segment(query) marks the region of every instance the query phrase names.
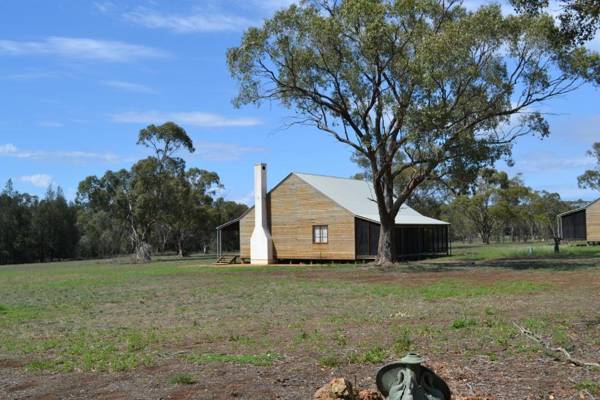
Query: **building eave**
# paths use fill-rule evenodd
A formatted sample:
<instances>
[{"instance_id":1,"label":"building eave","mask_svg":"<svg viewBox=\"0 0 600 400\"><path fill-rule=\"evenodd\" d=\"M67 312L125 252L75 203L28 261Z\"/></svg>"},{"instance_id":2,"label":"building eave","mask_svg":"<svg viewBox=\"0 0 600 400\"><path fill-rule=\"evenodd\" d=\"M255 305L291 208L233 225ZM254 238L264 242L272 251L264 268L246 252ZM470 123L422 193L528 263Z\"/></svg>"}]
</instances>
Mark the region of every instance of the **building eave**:
<instances>
[{"instance_id":1,"label":"building eave","mask_svg":"<svg viewBox=\"0 0 600 400\"><path fill-rule=\"evenodd\" d=\"M590 202L584 206L576 209L571 210L558 214L557 217L561 217L569 215L575 213L585 210L594 204L600 201L600 198L597 199Z\"/></svg>"}]
</instances>

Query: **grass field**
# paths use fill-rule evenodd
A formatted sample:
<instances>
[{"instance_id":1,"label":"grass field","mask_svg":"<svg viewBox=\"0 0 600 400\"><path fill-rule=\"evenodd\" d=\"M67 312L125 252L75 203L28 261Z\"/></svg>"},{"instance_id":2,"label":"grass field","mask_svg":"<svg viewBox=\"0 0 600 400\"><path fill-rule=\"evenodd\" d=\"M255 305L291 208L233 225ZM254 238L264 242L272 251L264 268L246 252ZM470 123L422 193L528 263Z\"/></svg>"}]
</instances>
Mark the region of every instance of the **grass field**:
<instances>
[{"instance_id":1,"label":"grass field","mask_svg":"<svg viewBox=\"0 0 600 400\"><path fill-rule=\"evenodd\" d=\"M411 350L425 355L432 367L448 380L454 392L463 396L486 395L501 399L547 398L550 393L558 399L579 395L600 396L600 371L573 366L545 352L539 345L518 333L514 321L582 359L600 362L600 247L567 247L556 257L549 245L515 246L455 246L452 257L404 264L385 271L367 266L346 265L249 267L215 267L199 256L181 261L169 259L138 266L119 261L95 261L0 267L0 398L105 398L306 399L333 376L344 376L370 388L377 368Z\"/></svg>"}]
</instances>

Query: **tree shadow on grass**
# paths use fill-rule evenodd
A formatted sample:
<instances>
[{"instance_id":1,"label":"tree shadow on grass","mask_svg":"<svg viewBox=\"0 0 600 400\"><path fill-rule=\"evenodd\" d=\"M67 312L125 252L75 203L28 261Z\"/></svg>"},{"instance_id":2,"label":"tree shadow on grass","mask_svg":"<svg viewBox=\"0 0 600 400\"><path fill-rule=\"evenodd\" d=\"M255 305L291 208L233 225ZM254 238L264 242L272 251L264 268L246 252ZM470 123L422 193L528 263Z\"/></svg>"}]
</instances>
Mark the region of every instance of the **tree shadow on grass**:
<instances>
[{"instance_id":1,"label":"tree shadow on grass","mask_svg":"<svg viewBox=\"0 0 600 400\"><path fill-rule=\"evenodd\" d=\"M175 255L170 255L160 254L158 255L154 255L149 263L136 263L135 257L132 255L127 255L117 256L110 258L95 260L88 260L101 264L133 265L131 264L140 265L150 265L160 263L171 263L190 262L194 261L198 262L202 262L208 265L214 264L217 260L214 255L194 254L183 257L179 257Z\"/></svg>"},{"instance_id":2,"label":"tree shadow on grass","mask_svg":"<svg viewBox=\"0 0 600 400\"><path fill-rule=\"evenodd\" d=\"M206 255L202 254L190 254L192 255L187 255L183 257L173 256L166 256L160 255L155 257L152 261L169 262L176 262L197 261L207 261L208 263L212 263L216 262L217 258L215 255L207 254Z\"/></svg>"},{"instance_id":3,"label":"tree shadow on grass","mask_svg":"<svg viewBox=\"0 0 600 400\"><path fill-rule=\"evenodd\" d=\"M372 264L370 264L362 268L378 272L404 272L408 273L431 272L438 272L459 271L474 267L474 263L469 261L462 263L454 261L445 263L445 262L428 263L428 262L413 262L399 262L385 266L379 266Z\"/></svg>"},{"instance_id":4,"label":"tree shadow on grass","mask_svg":"<svg viewBox=\"0 0 600 400\"><path fill-rule=\"evenodd\" d=\"M560 256L556 257L538 257L516 258L508 258L492 260L443 260L439 259L434 262L427 260L408 262L401 262L385 267L370 266L369 269L381 272L406 272L417 273L438 272L461 271L470 270L478 268L493 268L519 270L542 270L565 271L592 269L596 268L600 269L600 257L579 257Z\"/></svg>"},{"instance_id":5,"label":"tree shadow on grass","mask_svg":"<svg viewBox=\"0 0 600 400\"><path fill-rule=\"evenodd\" d=\"M555 258L536 258L514 259L503 259L478 262L477 265L484 267L504 268L518 270L543 270L566 271L600 268L600 258L561 257Z\"/></svg>"}]
</instances>

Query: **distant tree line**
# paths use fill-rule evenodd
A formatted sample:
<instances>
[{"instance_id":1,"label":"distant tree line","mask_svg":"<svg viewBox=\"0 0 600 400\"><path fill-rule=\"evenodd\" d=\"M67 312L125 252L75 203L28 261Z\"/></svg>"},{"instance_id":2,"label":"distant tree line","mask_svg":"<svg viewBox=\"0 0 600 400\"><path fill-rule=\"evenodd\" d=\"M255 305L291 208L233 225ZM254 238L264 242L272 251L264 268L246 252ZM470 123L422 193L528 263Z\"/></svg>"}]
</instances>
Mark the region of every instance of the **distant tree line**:
<instances>
[{"instance_id":1,"label":"distant tree line","mask_svg":"<svg viewBox=\"0 0 600 400\"><path fill-rule=\"evenodd\" d=\"M407 202L412 207L425 215L451 222L450 233L452 241L474 242L478 240L488 245L492 242L545 240L559 242L556 219L558 214L587 204L584 200L570 201L562 200L559 194L545 191L537 191L525 185L520 175L511 177L505 172L496 170L492 165L504 155L499 153L492 155L488 154L480 158L480 162L456 163L453 170L447 171L445 175L439 179L434 178L426 181L414 192ZM594 144L587 154L596 161L596 166L586 171L578 177L579 187L600 191L600 142ZM357 152L351 159L361 167L362 172L354 176L360 179L370 179L369 163ZM403 181L398 179L396 185L401 186ZM400 186L396 191L402 190Z\"/></svg>"},{"instance_id":2,"label":"distant tree line","mask_svg":"<svg viewBox=\"0 0 600 400\"><path fill-rule=\"evenodd\" d=\"M38 261L42 262L75 257L79 235L77 224L77 209L74 204L66 201L61 189L54 189L50 187L43 199L24 193L17 192L13 187L13 183L10 179L0 195L0 264L31 262Z\"/></svg>"},{"instance_id":3,"label":"distant tree line","mask_svg":"<svg viewBox=\"0 0 600 400\"><path fill-rule=\"evenodd\" d=\"M583 206L586 201L563 201L558 193L534 190L524 184L520 176L510 177L504 172L488 167L480 169L476 176L463 175L462 184L456 184L451 187L435 181L429 182L410 200L413 206L424 213L442 218L451 223L452 240L471 241L479 239L488 244L492 241L503 241L552 240L559 242L556 217L559 213ZM600 191L600 142L596 142L587 154L596 161L595 167L586 171L578 177L579 187Z\"/></svg>"},{"instance_id":4,"label":"distant tree line","mask_svg":"<svg viewBox=\"0 0 600 400\"><path fill-rule=\"evenodd\" d=\"M558 193L534 190L524 184L520 176L511 177L505 172L499 171L491 167L482 167L475 176L462 175L471 181L454 181L452 185L448 185L448 181L427 181L411 197L407 203L422 214L450 222L450 234L453 241L475 242L480 241L487 245L493 242L543 240L554 240L558 235L556 228L556 215L573 208L575 202L563 201Z\"/></svg>"},{"instance_id":5,"label":"distant tree line","mask_svg":"<svg viewBox=\"0 0 600 400\"><path fill-rule=\"evenodd\" d=\"M481 172L466 192L460 193L452 193L446 202L440 205L439 210L440 216L451 223L451 239L470 242L480 240L487 245L493 241L500 242L507 241L554 240L558 241L556 218L558 214L571 209L571 204L561 199L559 194L545 191L536 191L525 185L520 176L509 177L507 173L490 168L485 168Z\"/></svg>"},{"instance_id":6,"label":"distant tree line","mask_svg":"<svg viewBox=\"0 0 600 400\"><path fill-rule=\"evenodd\" d=\"M101 176L89 176L79 183L76 201L67 201L61 189L49 188L44 198L16 192L10 179L0 195L0 264L38 262L78 258L99 258L133 253L138 262L149 261L153 253L175 252L182 257L192 252L208 252L215 248L215 226L237 217L247 209L247 205L225 200L217 195L222 186L218 173L196 168L188 168L184 160L176 155L181 151L194 152L193 144L185 130L173 123L169 122L159 126L151 125L139 132L138 143L152 150L152 155L135 163L131 168L107 172Z\"/></svg>"}]
</instances>

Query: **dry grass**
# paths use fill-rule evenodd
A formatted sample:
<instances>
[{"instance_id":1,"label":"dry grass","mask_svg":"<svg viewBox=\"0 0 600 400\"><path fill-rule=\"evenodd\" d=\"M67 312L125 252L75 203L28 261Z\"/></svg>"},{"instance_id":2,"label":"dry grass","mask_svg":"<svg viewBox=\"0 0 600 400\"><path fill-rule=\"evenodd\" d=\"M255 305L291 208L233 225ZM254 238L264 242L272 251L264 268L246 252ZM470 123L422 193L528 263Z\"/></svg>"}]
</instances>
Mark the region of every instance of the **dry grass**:
<instances>
[{"instance_id":1,"label":"dry grass","mask_svg":"<svg viewBox=\"0 0 600 400\"><path fill-rule=\"evenodd\" d=\"M115 372L123 377L119 387L105 390L108 394L142 394L148 379L159 379L153 393L177 397L183 388L169 383L169 376L206 377L185 384L185 393L202 398L220 398L211 391L236 384L231 390L246 394L247 398L270 398L277 394L287 398L305 398L332 374L358 377L368 386L376 368L408 351L421 352L450 382L452 388L463 395L484 394L504 398L526 398L528 393L571 396L581 390L598 391L592 383L600 381L600 372L570 366L545 355L542 349L520 335L511 322L515 321L585 359L600 361L600 258L577 257L482 260L487 266L467 267L453 259L453 264L409 263L388 272L354 265L250 267L213 267L198 259L182 261L168 260L143 266L102 262L77 262L0 268L0 397L53 393L62 396L90 389L89 380L94 382L96 392L106 386Z\"/></svg>"}]
</instances>

